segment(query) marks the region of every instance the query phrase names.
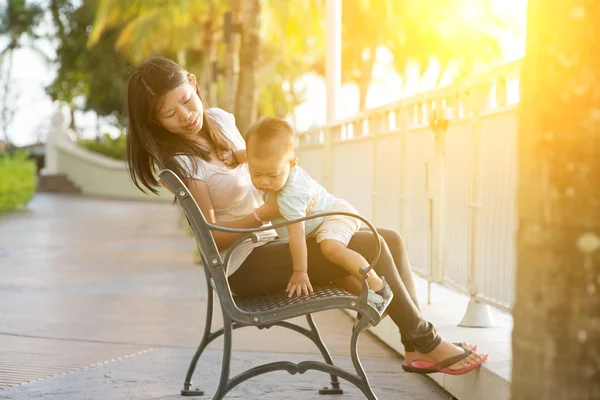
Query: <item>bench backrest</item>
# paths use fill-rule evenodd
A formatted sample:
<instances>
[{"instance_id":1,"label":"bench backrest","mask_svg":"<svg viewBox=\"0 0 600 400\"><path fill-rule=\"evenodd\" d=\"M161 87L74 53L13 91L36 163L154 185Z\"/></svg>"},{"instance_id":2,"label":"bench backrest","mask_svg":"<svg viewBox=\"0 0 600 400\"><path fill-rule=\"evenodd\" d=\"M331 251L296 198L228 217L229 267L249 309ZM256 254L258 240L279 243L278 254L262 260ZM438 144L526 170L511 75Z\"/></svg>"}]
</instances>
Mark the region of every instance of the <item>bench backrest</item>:
<instances>
[{"instance_id":1,"label":"bench backrest","mask_svg":"<svg viewBox=\"0 0 600 400\"><path fill-rule=\"evenodd\" d=\"M246 319L235 305L233 298L227 279L225 268L212 234L211 226L206 220L193 196L183 181L172 171L168 169L163 169L159 174L159 178L164 181L174 194L188 221L204 264L205 270L209 272L207 274L207 279L212 280L212 283L218 295L222 306L227 313L233 317ZM210 281L206 284L211 285Z\"/></svg>"}]
</instances>

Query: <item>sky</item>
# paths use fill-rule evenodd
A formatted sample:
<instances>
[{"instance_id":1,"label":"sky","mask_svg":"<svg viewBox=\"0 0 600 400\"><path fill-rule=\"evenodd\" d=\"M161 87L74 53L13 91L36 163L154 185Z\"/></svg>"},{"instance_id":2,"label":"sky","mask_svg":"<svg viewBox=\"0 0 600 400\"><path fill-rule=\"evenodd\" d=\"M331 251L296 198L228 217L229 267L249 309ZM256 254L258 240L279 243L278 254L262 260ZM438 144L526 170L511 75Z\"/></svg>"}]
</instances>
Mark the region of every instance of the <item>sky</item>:
<instances>
[{"instance_id":1,"label":"sky","mask_svg":"<svg viewBox=\"0 0 600 400\"><path fill-rule=\"evenodd\" d=\"M8 130L11 140L18 146L44 141L50 131L52 116L60 106L52 102L46 94L44 88L53 81L56 67L39 56L37 52L26 46L14 52L14 65L10 82L11 91L10 102L16 110L13 120ZM377 62L373 72L374 78L367 96L367 107L372 108L403 97L432 88L436 65L432 64L431 69L421 80L417 79L420 71L414 66L406 71L408 79L405 83L395 74L391 72L391 54L384 49L378 49ZM306 88L306 102L296 108L297 130L305 130L312 126L324 124L326 116L325 85L323 79L313 74L307 74L298 84ZM358 111L358 88L353 85L343 85L340 91L337 113L338 118L348 117ZM509 13L524 26L526 0L494 0L499 13ZM524 39L507 37L502 40L504 60L508 62L524 56ZM97 121L93 112L75 114L80 131L80 136L90 138L97 137ZM47 40L38 40L33 44L51 58L54 56L54 45ZM117 131L108 124L100 121L100 132L114 135ZM40 30L49 33L53 29L49 17L40 24ZM0 37L0 49L4 48L8 40ZM0 74L4 86L6 62ZM0 132L0 139L4 139L3 132Z\"/></svg>"}]
</instances>

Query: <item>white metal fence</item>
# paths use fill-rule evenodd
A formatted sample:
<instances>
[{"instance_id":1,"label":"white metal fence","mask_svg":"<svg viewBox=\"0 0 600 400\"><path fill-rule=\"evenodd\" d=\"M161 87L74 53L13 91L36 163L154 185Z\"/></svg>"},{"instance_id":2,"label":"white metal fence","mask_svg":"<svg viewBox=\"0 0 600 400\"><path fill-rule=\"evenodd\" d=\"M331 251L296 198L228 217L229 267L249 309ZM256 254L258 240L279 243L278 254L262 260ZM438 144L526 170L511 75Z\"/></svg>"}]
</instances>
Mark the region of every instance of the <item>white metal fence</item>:
<instances>
[{"instance_id":1,"label":"white metal fence","mask_svg":"<svg viewBox=\"0 0 600 400\"><path fill-rule=\"evenodd\" d=\"M377 226L398 230L405 239L413 270L431 281L442 283L469 294L474 301L488 303L506 310L512 307L514 287L516 214L515 209L517 115L520 60L502 66L478 77L365 112L330 126L318 128L298 135L296 146L301 165L336 195L346 199ZM447 130L434 131L429 124L434 115L450 117Z\"/></svg>"}]
</instances>

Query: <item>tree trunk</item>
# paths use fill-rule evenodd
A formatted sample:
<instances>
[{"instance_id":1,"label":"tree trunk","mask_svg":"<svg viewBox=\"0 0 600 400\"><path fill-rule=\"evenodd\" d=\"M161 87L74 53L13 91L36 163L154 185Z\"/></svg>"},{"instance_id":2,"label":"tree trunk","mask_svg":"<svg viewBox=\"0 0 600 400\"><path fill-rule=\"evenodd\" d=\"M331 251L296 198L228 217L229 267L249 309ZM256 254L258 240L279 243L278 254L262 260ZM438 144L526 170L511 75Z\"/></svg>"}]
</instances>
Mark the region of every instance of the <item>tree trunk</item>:
<instances>
[{"instance_id":1,"label":"tree trunk","mask_svg":"<svg viewBox=\"0 0 600 400\"><path fill-rule=\"evenodd\" d=\"M209 60L210 64L209 69L208 94L208 104L213 107L221 106L218 103L217 84L218 78L218 74L217 67L218 69L217 52L217 44L215 40L215 36L214 33L209 50Z\"/></svg>"},{"instance_id":2,"label":"tree trunk","mask_svg":"<svg viewBox=\"0 0 600 400\"><path fill-rule=\"evenodd\" d=\"M186 51L187 53L185 46L177 51L177 60L178 64L182 66L184 69L187 68L187 60Z\"/></svg>"},{"instance_id":3,"label":"tree trunk","mask_svg":"<svg viewBox=\"0 0 600 400\"><path fill-rule=\"evenodd\" d=\"M241 16L242 18L242 29L240 55L240 69L235 109L237 126L244 134L253 122L257 111L258 95L257 78L259 65L260 43L260 32L261 0L242 0Z\"/></svg>"},{"instance_id":4,"label":"tree trunk","mask_svg":"<svg viewBox=\"0 0 600 400\"><path fill-rule=\"evenodd\" d=\"M13 68L14 52L14 47L9 49L8 53L5 52L4 54L8 54L8 62L6 70L6 74L3 91L1 108L0 113L0 121L4 135L6 144L10 146L12 143L10 136L8 132L8 129L14 117L15 109L12 109L9 105L9 100L11 85L11 77ZM4 65L0 65L0 68Z\"/></svg>"},{"instance_id":5,"label":"tree trunk","mask_svg":"<svg viewBox=\"0 0 600 400\"><path fill-rule=\"evenodd\" d=\"M212 66L211 55L213 52L212 48L215 46L212 29L211 20L208 18L204 25L203 49L202 62L202 67L200 76L198 78L198 82L202 95L211 107L214 106L209 98L210 96L210 84L212 80Z\"/></svg>"},{"instance_id":6,"label":"tree trunk","mask_svg":"<svg viewBox=\"0 0 600 400\"><path fill-rule=\"evenodd\" d=\"M239 27L240 20L241 0L230 0L231 12L231 19L233 31L231 32L230 42L226 47L224 61L224 72L223 81L224 79L223 95L221 107L230 112L235 114L235 105L238 79L239 67L240 37L234 28Z\"/></svg>"},{"instance_id":7,"label":"tree trunk","mask_svg":"<svg viewBox=\"0 0 600 400\"><path fill-rule=\"evenodd\" d=\"M514 310L512 400L553 399L577 400L600 399L600 94L600 52L594 50L600 42L600 4L590 0L557 0L551 1L529 0L527 50L522 73L522 92L518 146L519 178L518 199L519 221L518 243L517 295Z\"/></svg>"},{"instance_id":8,"label":"tree trunk","mask_svg":"<svg viewBox=\"0 0 600 400\"><path fill-rule=\"evenodd\" d=\"M70 116L70 121L69 128L71 129L79 136L77 131L77 127L75 118L75 114L76 108L72 101L70 104L68 104Z\"/></svg>"},{"instance_id":9,"label":"tree trunk","mask_svg":"<svg viewBox=\"0 0 600 400\"><path fill-rule=\"evenodd\" d=\"M362 60L361 75L359 85L359 110L362 111L366 110L366 98L371 80L372 76L372 72L376 57L376 50L371 48L364 49L368 55L367 58Z\"/></svg>"}]
</instances>

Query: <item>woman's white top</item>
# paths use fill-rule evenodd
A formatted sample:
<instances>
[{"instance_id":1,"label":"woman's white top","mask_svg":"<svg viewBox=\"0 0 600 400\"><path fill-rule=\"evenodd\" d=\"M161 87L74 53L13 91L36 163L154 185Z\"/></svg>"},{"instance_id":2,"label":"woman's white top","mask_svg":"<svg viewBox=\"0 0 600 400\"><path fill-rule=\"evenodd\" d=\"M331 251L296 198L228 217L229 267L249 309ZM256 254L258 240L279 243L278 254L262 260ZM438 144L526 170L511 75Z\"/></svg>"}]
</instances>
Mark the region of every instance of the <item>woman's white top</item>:
<instances>
[{"instance_id":1,"label":"woman's white top","mask_svg":"<svg viewBox=\"0 0 600 400\"><path fill-rule=\"evenodd\" d=\"M252 213L254 209L262 205L263 201L258 190L252 185L247 163L241 164L234 169L212 164L197 158L197 168L191 177L203 181L207 187L217 221L228 221L242 218ZM206 113L218 124L221 131L233 145L236 150L245 149L245 142L235 124L235 119L233 115L219 108L209 108ZM275 239L276 235L274 229L257 233L259 240L256 244L249 240L241 244L233 251L228 268L228 275L233 274L255 248ZM177 156L190 171L193 165L188 156ZM224 261L229 249L220 252Z\"/></svg>"}]
</instances>

